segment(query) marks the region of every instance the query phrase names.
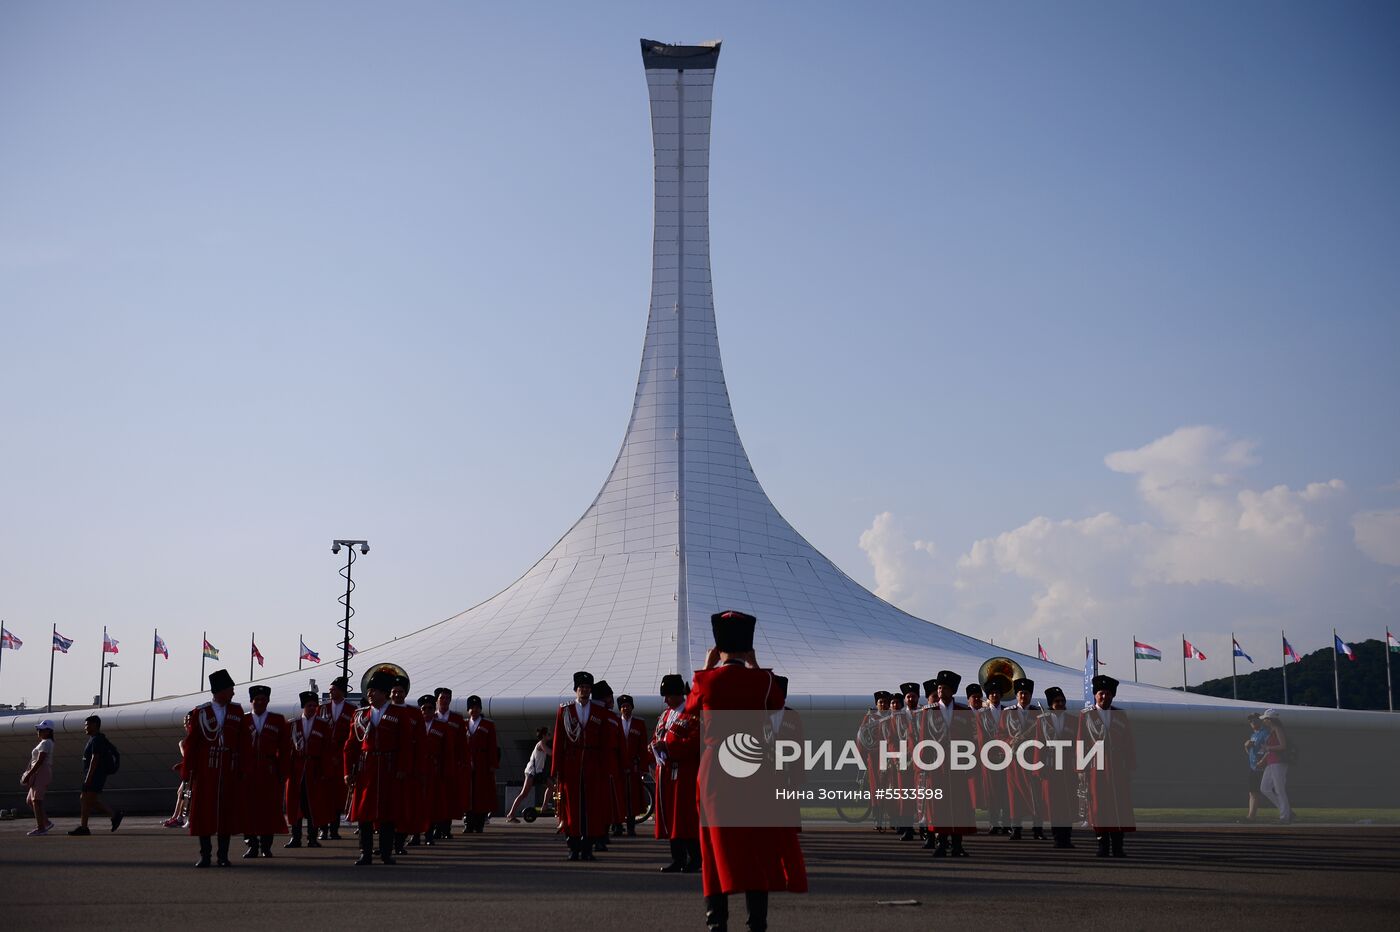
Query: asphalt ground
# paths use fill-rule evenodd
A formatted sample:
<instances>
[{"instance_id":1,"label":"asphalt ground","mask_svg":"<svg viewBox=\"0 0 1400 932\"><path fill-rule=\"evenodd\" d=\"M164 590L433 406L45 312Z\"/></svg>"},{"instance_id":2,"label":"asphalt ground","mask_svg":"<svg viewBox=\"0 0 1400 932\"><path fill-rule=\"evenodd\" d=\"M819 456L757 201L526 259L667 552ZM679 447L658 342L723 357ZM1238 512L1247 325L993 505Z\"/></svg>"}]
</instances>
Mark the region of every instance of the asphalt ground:
<instances>
[{"instance_id":1,"label":"asphalt ground","mask_svg":"<svg viewBox=\"0 0 1400 932\"><path fill-rule=\"evenodd\" d=\"M433 848L414 849L395 866L355 867L352 836L318 849L276 850L273 859L241 860L242 840L234 838L232 868L194 870L198 843L182 831L160 828L155 817L130 816L115 835L98 819L91 837L67 837L76 820L64 819L49 837L25 837L33 821L0 822L0 873L5 919L28 929L256 929L425 928L653 930L704 929L699 877L656 872L667 859L665 845L650 838L619 839L594 863L567 863L564 845L543 820L532 826L492 823L484 835L458 836ZM889 930L964 928L1034 929L1094 923L1094 928L1393 929L1400 902L1400 827L1159 826L1127 836L1128 859L1096 859L1088 832L1076 832L1076 850L1056 851L1046 842L979 836L969 839L970 859L935 861L917 845L861 826L811 825L802 833L811 893L772 895L771 929ZM743 928L742 897L731 902L732 928Z\"/></svg>"}]
</instances>

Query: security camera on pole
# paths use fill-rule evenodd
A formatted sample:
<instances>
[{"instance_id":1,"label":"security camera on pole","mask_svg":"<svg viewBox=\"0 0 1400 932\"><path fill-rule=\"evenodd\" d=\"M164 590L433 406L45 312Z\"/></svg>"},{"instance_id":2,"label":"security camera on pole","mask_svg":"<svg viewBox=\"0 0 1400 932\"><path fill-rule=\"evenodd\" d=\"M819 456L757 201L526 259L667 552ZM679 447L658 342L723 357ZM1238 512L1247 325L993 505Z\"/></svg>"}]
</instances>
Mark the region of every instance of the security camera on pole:
<instances>
[{"instance_id":1,"label":"security camera on pole","mask_svg":"<svg viewBox=\"0 0 1400 932\"><path fill-rule=\"evenodd\" d=\"M352 566L356 559L356 547L362 556L369 552L369 546L366 540L335 539L333 543L331 553L338 554L343 546L347 551L347 562L340 574L346 579L346 591L341 600L346 608L343 622L342 659L342 668L341 675L348 679L350 674L348 663L350 656L357 651L350 645L354 635L350 628L350 620L354 613L350 603L354 585L351 578Z\"/></svg>"}]
</instances>

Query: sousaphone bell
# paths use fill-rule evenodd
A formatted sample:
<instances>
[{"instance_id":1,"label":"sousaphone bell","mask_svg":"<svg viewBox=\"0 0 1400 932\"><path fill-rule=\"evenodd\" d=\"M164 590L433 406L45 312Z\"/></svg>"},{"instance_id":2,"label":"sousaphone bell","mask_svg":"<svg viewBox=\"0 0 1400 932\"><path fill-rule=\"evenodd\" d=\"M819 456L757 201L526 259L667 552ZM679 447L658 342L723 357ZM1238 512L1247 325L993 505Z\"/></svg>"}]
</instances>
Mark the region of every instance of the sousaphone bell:
<instances>
[{"instance_id":1,"label":"sousaphone bell","mask_svg":"<svg viewBox=\"0 0 1400 932\"><path fill-rule=\"evenodd\" d=\"M374 664L362 674L360 687L362 695L367 695L369 679L376 673L384 672L394 676L400 676L407 677L408 675L404 668L394 663L385 662Z\"/></svg>"},{"instance_id":2,"label":"sousaphone bell","mask_svg":"<svg viewBox=\"0 0 1400 932\"><path fill-rule=\"evenodd\" d=\"M978 672L978 684L986 684L992 676L999 676L1006 679L1006 692L1010 691L1012 685L1017 680L1025 677L1025 671L1018 663L1009 657L999 656L988 659L982 664Z\"/></svg>"}]
</instances>

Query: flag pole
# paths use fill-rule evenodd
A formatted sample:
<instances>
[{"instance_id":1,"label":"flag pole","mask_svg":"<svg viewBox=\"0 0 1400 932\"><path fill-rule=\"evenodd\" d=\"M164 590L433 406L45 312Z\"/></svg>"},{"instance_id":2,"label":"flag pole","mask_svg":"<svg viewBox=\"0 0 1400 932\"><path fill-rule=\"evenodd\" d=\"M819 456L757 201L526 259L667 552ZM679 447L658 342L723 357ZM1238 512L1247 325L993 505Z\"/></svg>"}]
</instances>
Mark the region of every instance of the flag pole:
<instances>
[{"instance_id":1,"label":"flag pole","mask_svg":"<svg viewBox=\"0 0 1400 932\"><path fill-rule=\"evenodd\" d=\"M1386 633L1386 637L1384 645L1384 650L1386 661L1388 710L1394 713L1393 690L1391 677L1390 644L1390 633L1387 626Z\"/></svg>"},{"instance_id":2,"label":"flag pole","mask_svg":"<svg viewBox=\"0 0 1400 932\"><path fill-rule=\"evenodd\" d=\"M201 657L200 690L202 692L205 681L205 666L207 657L205 647L207 644L207 629L202 634Z\"/></svg>"},{"instance_id":3,"label":"flag pole","mask_svg":"<svg viewBox=\"0 0 1400 932\"><path fill-rule=\"evenodd\" d=\"M1282 669L1283 687L1283 701L1284 705L1288 705L1288 695L1287 666L1289 659L1286 649L1284 650ZM1286 637L1286 633L1281 631L1281 637L1285 648L1287 644Z\"/></svg>"},{"instance_id":4,"label":"flag pole","mask_svg":"<svg viewBox=\"0 0 1400 932\"><path fill-rule=\"evenodd\" d=\"M299 634L298 659L298 670L300 671L302 668L302 662L301 639L303 635Z\"/></svg>"},{"instance_id":5,"label":"flag pole","mask_svg":"<svg viewBox=\"0 0 1400 932\"><path fill-rule=\"evenodd\" d=\"M249 662L250 666L249 681L251 682L254 677L254 666L253 651L255 648L255 631L250 636L250 649Z\"/></svg>"},{"instance_id":6,"label":"flag pole","mask_svg":"<svg viewBox=\"0 0 1400 932\"><path fill-rule=\"evenodd\" d=\"M1236 680L1236 661L1235 646L1236 642L1231 631L1232 643L1231 651L1232 665L1232 699L1238 700Z\"/></svg>"},{"instance_id":7,"label":"flag pole","mask_svg":"<svg viewBox=\"0 0 1400 932\"><path fill-rule=\"evenodd\" d=\"M54 666L54 656L53 643L52 639L56 639L56 623L52 625L51 656L48 695L48 700L46 708L46 712L52 713L52 699Z\"/></svg>"},{"instance_id":8,"label":"flag pole","mask_svg":"<svg viewBox=\"0 0 1400 932\"><path fill-rule=\"evenodd\" d=\"M1133 652L1132 650L1134 666L1134 682L1135 684L1139 682L1138 669L1137 645L1135 633L1133 636L1132 634L1133 642Z\"/></svg>"},{"instance_id":9,"label":"flag pole","mask_svg":"<svg viewBox=\"0 0 1400 932\"><path fill-rule=\"evenodd\" d=\"M156 662L156 656L155 645L158 638L158 629L153 629L152 656L151 685L151 693L150 697L152 701L154 700L155 686Z\"/></svg>"},{"instance_id":10,"label":"flag pole","mask_svg":"<svg viewBox=\"0 0 1400 932\"><path fill-rule=\"evenodd\" d=\"M1337 636L1336 629L1333 628L1334 640L1332 647L1334 659L1334 687L1335 707L1340 710L1339 671L1339 667L1337 649Z\"/></svg>"},{"instance_id":11,"label":"flag pole","mask_svg":"<svg viewBox=\"0 0 1400 932\"><path fill-rule=\"evenodd\" d=\"M0 619L0 670L2 670L3 664L3 643L5 630L3 619ZM1388 650L1387 653L1387 672L1389 676L1389 667Z\"/></svg>"},{"instance_id":12,"label":"flag pole","mask_svg":"<svg viewBox=\"0 0 1400 932\"><path fill-rule=\"evenodd\" d=\"M1183 632L1182 637L1182 655L1183 677L1183 692L1189 692L1187 681L1186 652L1185 648L1186 640Z\"/></svg>"}]
</instances>

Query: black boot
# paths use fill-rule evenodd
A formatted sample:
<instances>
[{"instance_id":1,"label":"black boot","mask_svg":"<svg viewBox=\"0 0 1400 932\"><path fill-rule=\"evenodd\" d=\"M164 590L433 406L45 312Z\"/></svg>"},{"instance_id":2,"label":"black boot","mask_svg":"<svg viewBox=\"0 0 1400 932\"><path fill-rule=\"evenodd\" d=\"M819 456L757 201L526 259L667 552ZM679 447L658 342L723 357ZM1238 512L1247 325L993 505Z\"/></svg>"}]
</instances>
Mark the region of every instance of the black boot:
<instances>
[{"instance_id":1,"label":"black boot","mask_svg":"<svg viewBox=\"0 0 1400 932\"><path fill-rule=\"evenodd\" d=\"M581 847L582 839L571 836L567 838L569 850L568 860L572 862L581 860L581 855L580 851Z\"/></svg>"},{"instance_id":2,"label":"black boot","mask_svg":"<svg viewBox=\"0 0 1400 932\"><path fill-rule=\"evenodd\" d=\"M1111 851L1113 858L1125 858L1124 843L1125 833L1121 832L1115 832L1110 835Z\"/></svg>"},{"instance_id":3,"label":"black boot","mask_svg":"<svg viewBox=\"0 0 1400 932\"><path fill-rule=\"evenodd\" d=\"M1011 831L1009 838L1011 840L1022 840L1023 834L1022 828L1018 823Z\"/></svg>"},{"instance_id":4,"label":"black boot","mask_svg":"<svg viewBox=\"0 0 1400 932\"><path fill-rule=\"evenodd\" d=\"M768 891L746 891L745 896L746 906L748 914L747 927L750 932L767 932Z\"/></svg>"},{"instance_id":5,"label":"black boot","mask_svg":"<svg viewBox=\"0 0 1400 932\"><path fill-rule=\"evenodd\" d=\"M306 825L307 841L306 846L309 848L318 848L322 847L318 839L319 834L316 828L310 819L306 819Z\"/></svg>"},{"instance_id":6,"label":"black boot","mask_svg":"<svg viewBox=\"0 0 1400 932\"><path fill-rule=\"evenodd\" d=\"M231 837L230 835L222 834L217 836L216 865L222 867L228 867L232 865L229 859L229 848Z\"/></svg>"},{"instance_id":7,"label":"black boot","mask_svg":"<svg viewBox=\"0 0 1400 932\"><path fill-rule=\"evenodd\" d=\"M302 838L302 825L299 820L290 827L291 835L289 841L284 844L283 848L300 848L302 845L301 836Z\"/></svg>"},{"instance_id":8,"label":"black boot","mask_svg":"<svg viewBox=\"0 0 1400 932\"><path fill-rule=\"evenodd\" d=\"M379 839L379 857L382 864L391 865L396 863L393 856L394 841L403 837L395 834L393 823L381 823Z\"/></svg>"},{"instance_id":9,"label":"black boot","mask_svg":"<svg viewBox=\"0 0 1400 932\"><path fill-rule=\"evenodd\" d=\"M632 837L636 837L635 825L636 827L636 821L635 817L628 817L626 832L627 836Z\"/></svg>"},{"instance_id":10,"label":"black boot","mask_svg":"<svg viewBox=\"0 0 1400 932\"><path fill-rule=\"evenodd\" d=\"M272 858L272 851L273 835L267 834L260 837L260 855L264 858Z\"/></svg>"},{"instance_id":11,"label":"black boot","mask_svg":"<svg viewBox=\"0 0 1400 932\"><path fill-rule=\"evenodd\" d=\"M622 837L624 830L622 823L615 823L610 828L611 835L614 837Z\"/></svg>"},{"instance_id":12,"label":"black boot","mask_svg":"<svg viewBox=\"0 0 1400 932\"><path fill-rule=\"evenodd\" d=\"M937 836L931 832L925 834L923 843L921 847L924 850L934 850L937 846Z\"/></svg>"},{"instance_id":13,"label":"black boot","mask_svg":"<svg viewBox=\"0 0 1400 932\"><path fill-rule=\"evenodd\" d=\"M914 830L912 826L908 827L903 827L899 829L899 840L904 841L914 840Z\"/></svg>"},{"instance_id":14,"label":"black boot","mask_svg":"<svg viewBox=\"0 0 1400 932\"><path fill-rule=\"evenodd\" d=\"M936 858L942 858L948 856L948 836L940 834L936 835L931 835L935 840L935 845L932 856Z\"/></svg>"},{"instance_id":15,"label":"black boot","mask_svg":"<svg viewBox=\"0 0 1400 932\"><path fill-rule=\"evenodd\" d=\"M728 908L728 894L718 894L711 896L704 897L706 925L708 932L727 932Z\"/></svg>"},{"instance_id":16,"label":"black boot","mask_svg":"<svg viewBox=\"0 0 1400 932\"><path fill-rule=\"evenodd\" d=\"M1110 839L1108 834L1101 834L1096 836L1097 847L1096 850L1096 856L1101 858L1110 856Z\"/></svg>"},{"instance_id":17,"label":"black boot","mask_svg":"<svg viewBox=\"0 0 1400 932\"><path fill-rule=\"evenodd\" d=\"M422 845L422 837L421 833L415 833L410 837L406 843L407 846L412 846L416 847Z\"/></svg>"},{"instance_id":18,"label":"black boot","mask_svg":"<svg viewBox=\"0 0 1400 932\"><path fill-rule=\"evenodd\" d=\"M670 847L671 863L664 867L660 868L660 872L665 872L670 873L682 871L685 867L686 854L684 842L679 840L671 840Z\"/></svg>"},{"instance_id":19,"label":"black boot","mask_svg":"<svg viewBox=\"0 0 1400 932\"><path fill-rule=\"evenodd\" d=\"M259 837L250 835L244 837L246 848L241 858L248 859L258 857L260 841Z\"/></svg>"},{"instance_id":20,"label":"black boot","mask_svg":"<svg viewBox=\"0 0 1400 932\"><path fill-rule=\"evenodd\" d=\"M205 868L209 867L211 863L212 847L212 841L211 836L203 835L199 837L199 845L200 851L199 858L194 866L198 868Z\"/></svg>"},{"instance_id":21,"label":"black boot","mask_svg":"<svg viewBox=\"0 0 1400 932\"><path fill-rule=\"evenodd\" d=\"M963 846L963 839L961 835L952 835L952 845L950 855L955 858L965 858L970 855Z\"/></svg>"},{"instance_id":22,"label":"black boot","mask_svg":"<svg viewBox=\"0 0 1400 932\"><path fill-rule=\"evenodd\" d=\"M1043 828L1039 825L1033 826L1032 835L1033 839L1038 840L1046 840Z\"/></svg>"},{"instance_id":23,"label":"black boot","mask_svg":"<svg viewBox=\"0 0 1400 932\"><path fill-rule=\"evenodd\" d=\"M1069 827L1052 827L1052 835L1054 839L1054 847L1059 849L1072 848L1074 847L1071 841L1071 833L1072 829Z\"/></svg>"},{"instance_id":24,"label":"black boot","mask_svg":"<svg viewBox=\"0 0 1400 932\"><path fill-rule=\"evenodd\" d=\"M581 839L580 852L580 859L584 861L596 861L593 851L597 850L606 850L606 844L599 846L600 838L593 838L585 837Z\"/></svg>"},{"instance_id":25,"label":"black boot","mask_svg":"<svg viewBox=\"0 0 1400 932\"><path fill-rule=\"evenodd\" d=\"M682 842L686 858L684 873L695 873L700 871L702 866L702 860L701 847L699 839L687 839Z\"/></svg>"},{"instance_id":26,"label":"black boot","mask_svg":"<svg viewBox=\"0 0 1400 932\"><path fill-rule=\"evenodd\" d=\"M392 853L396 855L404 855L407 853L405 849L405 844L407 837L404 833L394 833L392 836Z\"/></svg>"},{"instance_id":27,"label":"black boot","mask_svg":"<svg viewBox=\"0 0 1400 932\"><path fill-rule=\"evenodd\" d=\"M359 858L355 862L356 866L371 866L373 862L374 841L372 824L368 822L361 822L358 829L360 852Z\"/></svg>"}]
</instances>

